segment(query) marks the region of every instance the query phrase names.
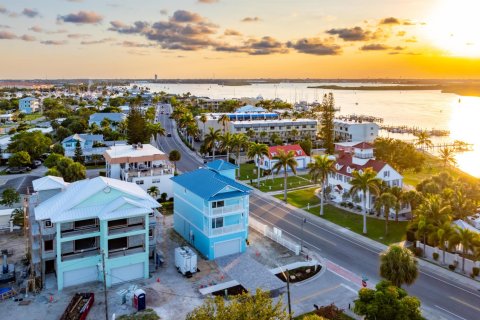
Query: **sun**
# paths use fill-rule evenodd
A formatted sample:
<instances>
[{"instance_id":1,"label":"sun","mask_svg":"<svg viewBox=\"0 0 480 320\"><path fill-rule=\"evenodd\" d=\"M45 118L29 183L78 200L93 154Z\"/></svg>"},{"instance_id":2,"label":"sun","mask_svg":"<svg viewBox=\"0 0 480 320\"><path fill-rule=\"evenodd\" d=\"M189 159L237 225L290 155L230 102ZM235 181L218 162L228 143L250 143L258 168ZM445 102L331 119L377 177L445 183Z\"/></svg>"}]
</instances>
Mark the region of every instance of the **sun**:
<instances>
[{"instance_id":1,"label":"sun","mask_svg":"<svg viewBox=\"0 0 480 320\"><path fill-rule=\"evenodd\" d=\"M466 57L480 57L480 18L479 14L480 10L480 1L476 0L439 0L426 21L425 30L429 39L432 41L435 46L453 56Z\"/></svg>"}]
</instances>

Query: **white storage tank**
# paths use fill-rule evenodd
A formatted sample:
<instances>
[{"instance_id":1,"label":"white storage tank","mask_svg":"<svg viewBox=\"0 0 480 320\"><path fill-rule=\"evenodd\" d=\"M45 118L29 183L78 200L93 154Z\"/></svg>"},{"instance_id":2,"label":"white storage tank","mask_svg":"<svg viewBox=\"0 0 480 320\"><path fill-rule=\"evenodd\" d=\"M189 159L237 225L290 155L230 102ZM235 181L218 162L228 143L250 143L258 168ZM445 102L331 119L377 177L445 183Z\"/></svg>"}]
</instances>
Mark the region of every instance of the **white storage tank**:
<instances>
[{"instance_id":1,"label":"white storage tank","mask_svg":"<svg viewBox=\"0 0 480 320\"><path fill-rule=\"evenodd\" d=\"M190 248L186 246L182 247L175 248L175 265L178 271L187 277L191 277L193 273L197 272L197 256L195 252Z\"/></svg>"}]
</instances>

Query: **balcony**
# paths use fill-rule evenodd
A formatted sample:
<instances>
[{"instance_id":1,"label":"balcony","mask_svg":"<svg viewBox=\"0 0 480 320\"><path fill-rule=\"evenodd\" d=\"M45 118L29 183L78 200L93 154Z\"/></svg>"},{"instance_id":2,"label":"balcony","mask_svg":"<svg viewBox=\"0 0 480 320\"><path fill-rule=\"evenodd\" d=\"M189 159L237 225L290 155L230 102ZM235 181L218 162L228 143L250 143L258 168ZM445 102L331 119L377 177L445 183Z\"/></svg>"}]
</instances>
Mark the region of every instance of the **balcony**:
<instances>
[{"instance_id":1,"label":"balcony","mask_svg":"<svg viewBox=\"0 0 480 320\"><path fill-rule=\"evenodd\" d=\"M145 250L143 246L144 245L140 246L129 248L118 249L109 251L108 256L109 260L111 258L114 258L121 257L138 253L142 253L146 251Z\"/></svg>"},{"instance_id":2,"label":"balcony","mask_svg":"<svg viewBox=\"0 0 480 320\"><path fill-rule=\"evenodd\" d=\"M68 230L62 230L61 235L62 238L69 237L86 234L97 232L99 232L99 226L97 225L91 225L93 226L88 226L80 228Z\"/></svg>"},{"instance_id":3,"label":"balcony","mask_svg":"<svg viewBox=\"0 0 480 320\"><path fill-rule=\"evenodd\" d=\"M245 209L246 208L242 205L236 204L235 205L231 205L215 208L211 208L210 211L210 215L212 215L213 216L226 214L241 211ZM208 215L208 212L205 213Z\"/></svg>"},{"instance_id":4,"label":"balcony","mask_svg":"<svg viewBox=\"0 0 480 320\"><path fill-rule=\"evenodd\" d=\"M129 182L131 182L133 178L140 177L160 176L165 175L173 175L174 171L173 167L169 166L163 166L161 167L145 167L137 168L123 169L122 171L122 175L123 179Z\"/></svg>"},{"instance_id":5,"label":"balcony","mask_svg":"<svg viewBox=\"0 0 480 320\"><path fill-rule=\"evenodd\" d=\"M242 231L245 230L245 226L242 224L236 224L238 225L234 225L224 226L225 227L211 229L210 234L212 236L216 236L234 232Z\"/></svg>"},{"instance_id":6,"label":"balcony","mask_svg":"<svg viewBox=\"0 0 480 320\"><path fill-rule=\"evenodd\" d=\"M89 257L95 256L100 254L99 249L100 248L93 248L91 249L86 249L79 251L66 254L62 254L62 261L67 261L79 259Z\"/></svg>"},{"instance_id":7,"label":"balcony","mask_svg":"<svg viewBox=\"0 0 480 320\"><path fill-rule=\"evenodd\" d=\"M121 227L109 227L108 231L108 235L115 235L122 234L134 231L144 230L145 228L144 224L142 223L140 224L138 224Z\"/></svg>"}]
</instances>

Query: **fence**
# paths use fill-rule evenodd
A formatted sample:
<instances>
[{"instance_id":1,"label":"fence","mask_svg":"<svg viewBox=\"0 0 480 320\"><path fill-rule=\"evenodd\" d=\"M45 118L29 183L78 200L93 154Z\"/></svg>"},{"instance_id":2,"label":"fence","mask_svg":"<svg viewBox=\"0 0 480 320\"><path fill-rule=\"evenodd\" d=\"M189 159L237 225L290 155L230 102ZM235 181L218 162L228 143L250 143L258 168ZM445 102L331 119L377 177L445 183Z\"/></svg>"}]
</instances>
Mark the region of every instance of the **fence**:
<instances>
[{"instance_id":1,"label":"fence","mask_svg":"<svg viewBox=\"0 0 480 320\"><path fill-rule=\"evenodd\" d=\"M425 257L436 262L438 264L443 264L443 251L436 247L432 247L425 244L425 252L424 250ZM445 252L445 264L450 265L455 263L458 264L457 269L460 270L462 269L462 258L459 254L455 253ZM480 267L480 261L475 262L471 260L466 258L465 261L465 272L470 273L472 272L473 267ZM419 248L424 249L423 243L418 240L416 246ZM438 253L438 257L436 261L433 257L433 253Z\"/></svg>"},{"instance_id":2,"label":"fence","mask_svg":"<svg viewBox=\"0 0 480 320\"><path fill-rule=\"evenodd\" d=\"M249 226L251 227L265 236L285 247L295 253L295 255L299 255L300 253L301 246L297 243L288 237L284 236L282 230L275 227L272 228L267 225L260 222L254 218L253 219L250 215L249 220Z\"/></svg>"}]
</instances>

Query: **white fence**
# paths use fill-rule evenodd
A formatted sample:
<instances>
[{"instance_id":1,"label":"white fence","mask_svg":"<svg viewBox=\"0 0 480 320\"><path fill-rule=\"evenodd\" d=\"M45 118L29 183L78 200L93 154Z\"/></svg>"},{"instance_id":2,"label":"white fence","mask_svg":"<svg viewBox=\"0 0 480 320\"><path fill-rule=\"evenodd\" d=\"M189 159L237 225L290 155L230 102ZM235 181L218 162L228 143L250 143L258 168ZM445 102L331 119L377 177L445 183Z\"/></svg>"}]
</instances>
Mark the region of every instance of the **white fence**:
<instances>
[{"instance_id":1,"label":"white fence","mask_svg":"<svg viewBox=\"0 0 480 320\"><path fill-rule=\"evenodd\" d=\"M283 246L292 251L297 255L301 254L300 253L301 246L297 243L291 239L283 235L283 230L276 228L277 227L272 228L267 225L260 222L254 218L253 219L250 215L249 220L249 226L251 227L265 236L269 238Z\"/></svg>"},{"instance_id":2,"label":"white fence","mask_svg":"<svg viewBox=\"0 0 480 320\"><path fill-rule=\"evenodd\" d=\"M443 251L436 247L432 247L425 244L425 257L433 261L435 261L433 257L433 253L438 253L438 258L435 263L439 264L443 264ZM462 257L458 254L451 253L449 252L445 252L445 264L447 265L454 264L456 260L458 264L457 270L462 270ZM469 259L465 259L465 272L469 274L472 272L472 267L480 267L480 261L475 262ZM417 247L423 250L424 246L422 242L417 241Z\"/></svg>"}]
</instances>

